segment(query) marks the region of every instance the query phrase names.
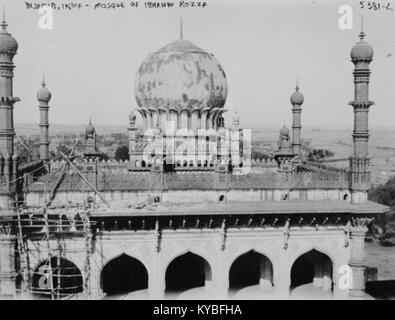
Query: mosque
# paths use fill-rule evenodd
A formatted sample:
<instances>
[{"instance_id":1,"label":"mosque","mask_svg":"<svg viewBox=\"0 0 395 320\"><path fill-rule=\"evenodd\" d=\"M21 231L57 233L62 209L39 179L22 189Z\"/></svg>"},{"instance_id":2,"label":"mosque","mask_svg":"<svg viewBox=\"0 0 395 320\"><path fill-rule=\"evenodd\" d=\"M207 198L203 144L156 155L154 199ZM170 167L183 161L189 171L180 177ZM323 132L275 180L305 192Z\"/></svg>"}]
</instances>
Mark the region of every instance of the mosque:
<instances>
[{"instance_id":1,"label":"mosque","mask_svg":"<svg viewBox=\"0 0 395 320\"><path fill-rule=\"evenodd\" d=\"M369 78L374 49L364 40L365 34L361 31L359 40L351 49L351 60L354 65L354 99L349 103L354 111L353 145L347 169L304 160L301 148L303 94L297 86L290 99L293 117L292 132L284 126L280 131L278 149L271 160L251 160L250 140L251 132L240 127L240 119L236 114L230 126L225 128L224 115L228 88L224 69L214 56L185 39L181 29L179 38L148 56L137 71L135 86L136 109L129 114L129 161L99 160L95 129L90 123L84 135L84 154L62 154L62 158L51 159L49 155L49 104L52 95L44 82L37 95L40 118L40 159L28 164L20 163L14 147L14 104L20 100L13 93L13 59L18 50L17 41L7 32L7 24L3 17L0 34L0 293L3 298L101 299L106 298L137 299L299 299L337 299L368 298L365 289L367 274L364 259L364 242L369 225L375 217L387 211L387 207L368 201L367 194L370 187L368 112L373 103L368 96ZM136 122L137 116L142 118L143 127L138 129Z\"/></svg>"}]
</instances>

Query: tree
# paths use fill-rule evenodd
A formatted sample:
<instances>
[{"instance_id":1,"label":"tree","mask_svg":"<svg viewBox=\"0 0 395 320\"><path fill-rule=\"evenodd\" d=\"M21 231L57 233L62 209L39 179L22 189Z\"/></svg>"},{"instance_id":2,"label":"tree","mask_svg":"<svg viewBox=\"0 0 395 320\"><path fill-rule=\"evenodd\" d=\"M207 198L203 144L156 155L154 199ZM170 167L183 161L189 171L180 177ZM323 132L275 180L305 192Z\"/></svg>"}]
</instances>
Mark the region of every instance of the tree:
<instances>
[{"instance_id":1,"label":"tree","mask_svg":"<svg viewBox=\"0 0 395 320\"><path fill-rule=\"evenodd\" d=\"M122 161L130 159L129 158L129 150L127 146L123 145L124 146L120 146L116 149L114 157L117 160L122 160Z\"/></svg>"},{"instance_id":2,"label":"tree","mask_svg":"<svg viewBox=\"0 0 395 320\"><path fill-rule=\"evenodd\" d=\"M318 161L328 159L334 156L334 153L329 150L325 149L311 149L307 155L307 160L312 161Z\"/></svg>"},{"instance_id":3,"label":"tree","mask_svg":"<svg viewBox=\"0 0 395 320\"><path fill-rule=\"evenodd\" d=\"M377 221L377 226L380 230L380 239L382 245L394 245L394 243L388 241L387 239L395 236L395 177L392 177L384 184L373 187L369 192L368 199L390 207L390 211L383 215L378 216Z\"/></svg>"},{"instance_id":4,"label":"tree","mask_svg":"<svg viewBox=\"0 0 395 320\"><path fill-rule=\"evenodd\" d=\"M17 151L16 153L20 156L19 157L20 164L25 164L30 162L39 158L39 137L34 137L18 136L15 141L15 147Z\"/></svg>"},{"instance_id":5,"label":"tree","mask_svg":"<svg viewBox=\"0 0 395 320\"><path fill-rule=\"evenodd\" d=\"M98 157L98 160L101 161L105 160L106 162L109 158L109 156L105 153L101 152Z\"/></svg>"}]
</instances>

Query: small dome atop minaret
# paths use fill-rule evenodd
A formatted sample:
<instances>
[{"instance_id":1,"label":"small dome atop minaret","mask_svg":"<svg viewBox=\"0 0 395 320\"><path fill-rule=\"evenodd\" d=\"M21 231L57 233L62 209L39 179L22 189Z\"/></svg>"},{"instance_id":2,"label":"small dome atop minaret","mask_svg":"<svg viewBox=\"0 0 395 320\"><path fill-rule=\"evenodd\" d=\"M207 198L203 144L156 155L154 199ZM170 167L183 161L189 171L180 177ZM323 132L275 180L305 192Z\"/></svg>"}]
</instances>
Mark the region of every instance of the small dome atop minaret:
<instances>
[{"instance_id":1,"label":"small dome atop minaret","mask_svg":"<svg viewBox=\"0 0 395 320\"><path fill-rule=\"evenodd\" d=\"M43 102L49 102L51 98L51 93L46 87L45 79L43 79L42 86L38 91L37 93L37 97L38 101Z\"/></svg>"},{"instance_id":2,"label":"small dome atop minaret","mask_svg":"<svg viewBox=\"0 0 395 320\"><path fill-rule=\"evenodd\" d=\"M299 105L303 104L304 100L304 98L303 94L299 91L299 88L298 83L295 88L295 92L291 95L290 100L292 105L299 104Z\"/></svg>"},{"instance_id":3,"label":"small dome atop minaret","mask_svg":"<svg viewBox=\"0 0 395 320\"><path fill-rule=\"evenodd\" d=\"M3 16L2 21L0 24L1 27L0 32L0 53L4 53L8 54L15 55L18 49L18 44L14 37L12 37L12 35L8 33L7 28L7 24L5 20L5 11L3 7Z\"/></svg>"},{"instance_id":4,"label":"small dome atop minaret","mask_svg":"<svg viewBox=\"0 0 395 320\"><path fill-rule=\"evenodd\" d=\"M359 35L360 39L360 41L355 44L351 50L350 54L352 62L356 63L357 62L368 62L372 61L373 55L373 49L369 43L365 41L364 40L365 34L363 30L363 21L361 24L361 31Z\"/></svg>"}]
</instances>

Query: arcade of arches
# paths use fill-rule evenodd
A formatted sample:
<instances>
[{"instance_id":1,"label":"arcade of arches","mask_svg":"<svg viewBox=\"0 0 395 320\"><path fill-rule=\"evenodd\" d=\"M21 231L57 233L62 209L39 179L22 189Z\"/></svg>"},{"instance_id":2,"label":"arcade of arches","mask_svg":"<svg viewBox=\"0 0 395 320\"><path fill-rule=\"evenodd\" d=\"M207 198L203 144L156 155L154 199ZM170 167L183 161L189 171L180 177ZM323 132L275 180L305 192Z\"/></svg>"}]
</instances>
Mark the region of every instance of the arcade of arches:
<instances>
[{"instance_id":1,"label":"arcade of arches","mask_svg":"<svg viewBox=\"0 0 395 320\"><path fill-rule=\"evenodd\" d=\"M165 298L179 298L183 299L206 298L214 289L212 267L208 261L199 255L189 251L172 259L165 268L164 277L165 281L164 288ZM240 298L240 293L255 293L251 298L270 297L268 293L275 295L277 290L274 274L276 267L268 257L258 252L252 250L238 256L230 265L228 276L228 298ZM141 261L126 254L121 254L106 263L100 273L100 289L106 297L128 297L132 299L150 298L149 289L149 271ZM333 289L333 263L328 256L316 250L312 250L301 255L293 262L290 274L291 281L289 291L291 295L298 294L298 298L303 298L304 293L321 293L331 297ZM80 270L71 262L65 259L53 257L51 262L53 281L54 292L62 295L81 292L83 288L83 280ZM42 296L50 294L49 288L42 288L41 278L47 271L48 261L44 261L36 267L32 281L37 294Z\"/></svg>"}]
</instances>

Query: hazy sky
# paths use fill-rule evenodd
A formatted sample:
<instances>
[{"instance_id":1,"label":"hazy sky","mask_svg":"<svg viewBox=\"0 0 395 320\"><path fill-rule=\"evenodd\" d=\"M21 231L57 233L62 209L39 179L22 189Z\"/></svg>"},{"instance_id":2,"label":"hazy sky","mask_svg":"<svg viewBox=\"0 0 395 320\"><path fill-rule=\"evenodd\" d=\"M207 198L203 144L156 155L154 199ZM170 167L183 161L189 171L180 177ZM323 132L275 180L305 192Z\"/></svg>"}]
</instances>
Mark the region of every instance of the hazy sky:
<instances>
[{"instance_id":1,"label":"hazy sky","mask_svg":"<svg viewBox=\"0 0 395 320\"><path fill-rule=\"evenodd\" d=\"M8 29L19 43L19 52L15 58L14 95L22 98L15 108L15 119L17 123L38 122L38 103L35 97L45 71L48 87L53 93L50 112L50 122L55 123L76 124L87 123L90 116L95 124L127 125L129 111L136 106L134 95L134 80L137 69L148 54L157 50L178 37L179 19L181 14L184 22L184 37L203 49L214 54L224 67L227 76L229 92L225 107L230 110L224 117L228 124L235 109L240 113L242 125L279 127L285 122L291 126L291 106L289 101L297 76L305 99L302 116L302 125L335 125L352 127L352 108L346 104L353 99L353 67L349 57L350 50L358 38L361 13L364 17L366 39L374 48L374 60L371 64L372 71L370 97L377 104L370 109L370 126L395 125L395 11L359 9L359 1L289 0L264 1L260 0L207 0L207 8L144 9L142 5L145 0L140 0L140 8L117 10L95 10L90 9L54 12L54 30L41 30L38 25L39 15L37 11L26 9L23 0L2 0L6 6ZM354 14L354 30L341 30L338 26L339 15L338 10L342 4L352 5ZM99 0L79 0L83 3L95 3Z\"/></svg>"}]
</instances>

